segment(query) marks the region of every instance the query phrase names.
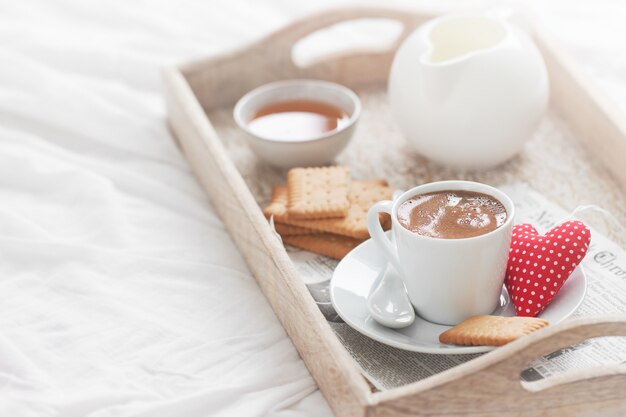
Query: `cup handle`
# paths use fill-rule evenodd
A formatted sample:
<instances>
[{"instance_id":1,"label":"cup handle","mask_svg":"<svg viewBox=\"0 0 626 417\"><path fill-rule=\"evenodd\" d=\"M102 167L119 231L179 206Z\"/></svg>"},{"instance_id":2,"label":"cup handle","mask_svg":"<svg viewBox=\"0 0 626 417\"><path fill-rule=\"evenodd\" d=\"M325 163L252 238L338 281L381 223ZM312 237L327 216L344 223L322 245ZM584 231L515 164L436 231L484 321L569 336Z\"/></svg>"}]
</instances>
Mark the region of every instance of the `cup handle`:
<instances>
[{"instance_id":1,"label":"cup handle","mask_svg":"<svg viewBox=\"0 0 626 417\"><path fill-rule=\"evenodd\" d=\"M397 249L393 243L387 237L380 223L379 213L384 212L390 215L392 214L392 209L393 201L389 200L385 200L377 203L370 208L368 212L368 230L372 239L383 252L388 261L397 271L401 273L400 264L397 254Z\"/></svg>"}]
</instances>

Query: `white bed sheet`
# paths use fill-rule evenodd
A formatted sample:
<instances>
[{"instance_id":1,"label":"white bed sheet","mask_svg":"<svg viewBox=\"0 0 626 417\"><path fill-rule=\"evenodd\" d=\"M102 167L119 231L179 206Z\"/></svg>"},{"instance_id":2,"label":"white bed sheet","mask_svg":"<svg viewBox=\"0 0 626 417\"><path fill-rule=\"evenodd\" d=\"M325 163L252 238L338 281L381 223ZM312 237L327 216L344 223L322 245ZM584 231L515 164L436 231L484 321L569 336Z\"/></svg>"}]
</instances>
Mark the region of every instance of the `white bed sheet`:
<instances>
[{"instance_id":1,"label":"white bed sheet","mask_svg":"<svg viewBox=\"0 0 626 417\"><path fill-rule=\"evenodd\" d=\"M191 58L212 54L247 42L303 13L336 3L329 0L312 4L285 0L261 2L247 0L202 2L198 1L0 1L0 416L184 416L331 416L331 412L249 272L239 254L167 131L158 68ZM617 100L626 103L623 35L624 9L617 1L585 2L565 13L559 8L573 3L560 1L541 6L544 16L554 23L573 51L590 65L596 76ZM417 3L446 9L461 1ZM494 4L483 1L461 4L465 7Z\"/></svg>"}]
</instances>

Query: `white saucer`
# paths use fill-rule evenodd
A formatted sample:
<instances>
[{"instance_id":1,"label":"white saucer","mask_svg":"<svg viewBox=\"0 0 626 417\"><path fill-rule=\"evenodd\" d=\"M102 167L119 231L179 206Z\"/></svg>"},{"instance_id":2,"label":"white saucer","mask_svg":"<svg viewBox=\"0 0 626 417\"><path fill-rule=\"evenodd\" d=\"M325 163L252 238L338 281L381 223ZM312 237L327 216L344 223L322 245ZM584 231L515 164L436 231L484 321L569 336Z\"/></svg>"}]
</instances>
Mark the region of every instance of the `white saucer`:
<instances>
[{"instance_id":1,"label":"white saucer","mask_svg":"<svg viewBox=\"0 0 626 417\"><path fill-rule=\"evenodd\" d=\"M361 333L382 343L398 348L411 351L435 354L465 354L486 352L496 348L492 346L461 346L441 344L438 340L439 335L450 327L429 322L417 316L414 323L410 326L400 329L387 328L374 321L367 308L367 297L379 274L384 273L386 269L386 259L371 239L366 241L350 252L337 266L330 283L330 294L333 305L339 316L350 326ZM547 320L553 325L567 318L579 307L585 296L587 284L583 268L578 266L550 304L538 317ZM492 315L515 316L515 310L504 287L503 288L500 305ZM391 274L394 268L389 268Z\"/></svg>"}]
</instances>

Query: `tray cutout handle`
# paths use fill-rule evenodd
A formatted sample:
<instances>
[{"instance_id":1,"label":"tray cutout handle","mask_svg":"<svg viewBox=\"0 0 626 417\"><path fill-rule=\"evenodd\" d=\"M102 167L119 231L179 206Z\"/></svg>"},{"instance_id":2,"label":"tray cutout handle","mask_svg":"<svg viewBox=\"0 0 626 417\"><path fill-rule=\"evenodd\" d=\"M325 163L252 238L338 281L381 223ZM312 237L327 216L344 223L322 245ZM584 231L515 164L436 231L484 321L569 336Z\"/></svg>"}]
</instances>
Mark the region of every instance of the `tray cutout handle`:
<instances>
[{"instance_id":1,"label":"tray cutout handle","mask_svg":"<svg viewBox=\"0 0 626 417\"><path fill-rule=\"evenodd\" d=\"M280 39L282 44L280 46L284 53L290 55L292 50L299 41L338 24L347 23L351 21L368 20L390 20L395 21L402 25L402 29L395 41L385 50L392 49L403 41L417 26L435 16L435 14L422 13L418 14L412 13L407 13L406 10L383 8L339 8L334 10L325 11L313 16L295 22L281 30L274 35L276 39Z\"/></svg>"},{"instance_id":2,"label":"tray cutout handle","mask_svg":"<svg viewBox=\"0 0 626 417\"><path fill-rule=\"evenodd\" d=\"M622 376L626 381L626 364L621 364L598 366L583 369L573 370L538 381L528 382L521 380L520 375L532 361L555 351L595 338L613 336L626 336L626 316L620 315L599 318L579 319L552 328L548 327L534 335L530 335L527 339L524 347L518 347L515 353L493 366L493 371L500 373L511 383L506 384L511 393L516 391L525 393L528 398L544 395L548 396L557 392L569 393L571 391L578 391L587 387L587 391L591 392L601 382L615 376ZM578 385L577 389L569 390L571 385ZM513 386L517 388L511 390Z\"/></svg>"},{"instance_id":3,"label":"tray cutout handle","mask_svg":"<svg viewBox=\"0 0 626 417\"><path fill-rule=\"evenodd\" d=\"M415 14L400 10L369 8L347 8L325 11L314 16L296 22L273 34L259 46L275 57L274 61L283 62L283 77L294 78L307 78L328 79L330 74L336 74L334 81L352 88L365 84L386 82L390 65L396 50L406 37L422 23L434 17L434 14ZM298 44L302 41L306 45L308 38L319 36L318 32L341 30L343 24L347 25L368 20L373 21L394 21L397 28L394 39L377 47L361 47L354 50L333 51L333 53L320 56L308 61L300 62Z\"/></svg>"},{"instance_id":4,"label":"tray cutout handle","mask_svg":"<svg viewBox=\"0 0 626 417\"><path fill-rule=\"evenodd\" d=\"M432 410L431 416L464 415L470 417L493 415L506 417L560 415L591 415L592 410L602 408L611 416L623 415L624 408L623 387L626 382L626 365L593 368L570 372L547 379L535 385L521 386L520 373L535 359L565 347L580 343L588 339L607 336L626 336L626 315L620 315L576 319L557 325L547 327L460 366L407 386L375 394L372 406L373 415L387 415L408 416L426 409ZM436 409L431 408L433 404L437 404Z\"/></svg>"},{"instance_id":5,"label":"tray cutout handle","mask_svg":"<svg viewBox=\"0 0 626 417\"><path fill-rule=\"evenodd\" d=\"M406 32L404 23L396 19L382 18L360 18L339 22L313 32L296 41L290 51L292 63L300 68L307 68L329 60L337 59L342 56L379 53L397 50L400 36Z\"/></svg>"},{"instance_id":6,"label":"tray cutout handle","mask_svg":"<svg viewBox=\"0 0 626 417\"><path fill-rule=\"evenodd\" d=\"M561 374L548 377L540 380L530 382L519 380L522 388L531 393L536 393L564 384L588 380L614 375L626 375L626 362L622 363L595 366L586 368L567 371Z\"/></svg>"},{"instance_id":7,"label":"tray cutout handle","mask_svg":"<svg viewBox=\"0 0 626 417\"><path fill-rule=\"evenodd\" d=\"M271 34L260 40L235 51L229 51L219 56L208 58L183 65L179 69L193 90L202 93L197 97L204 109L208 111L233 104L245 93L263 84L284 79L303 78L311 78L332 81L354 89L366 85L386 82L393 57L398 46L418 25L436 16L428 13L408 13L402 10L367 8L344 8L326 11L299 20ZM306 67L301 67L295 64L292 58L292 51L299 41L316 32L340 23L363 19L390 20L399 22L402 26L400 35L383 50L364 50L354 53L328 56L308 63Z\"/></svg>"},{"instance_id":8,"label":"tray cutout handle","mask_svg":"<svg viewBox=\"0 0 626 417\"><path fill-rule=\"evenodd\" d=\"M621 365L608 367L599 367L570 371L555 377L532 383L522 383L520 376L521 372L526 369L531 362L550 353L594 338L610 336L626 336L626 315L617 315L598 318L586 318L573 320L554 327L548 327L529 336L510 346L514 353L492 366L492 370L503 375L508 380L514 383L522 389L529 392L538 392L554 386L583 380L589 377L597 378L605 375L626 374L626 367Z\"/></svg>"}]
</instances>

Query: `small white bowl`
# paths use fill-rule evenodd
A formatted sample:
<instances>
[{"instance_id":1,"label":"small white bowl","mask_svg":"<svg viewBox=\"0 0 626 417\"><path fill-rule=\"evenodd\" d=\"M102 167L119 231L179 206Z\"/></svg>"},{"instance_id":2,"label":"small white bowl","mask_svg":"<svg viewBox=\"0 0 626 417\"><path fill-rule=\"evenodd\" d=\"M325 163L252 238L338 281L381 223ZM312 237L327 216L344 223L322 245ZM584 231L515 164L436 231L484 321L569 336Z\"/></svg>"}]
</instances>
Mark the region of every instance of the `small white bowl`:
<instances>
[{"instance_id":1,"label":"small white bowl","mask_svg":"<svg viewBox=\"0 0 626 417\"><path fill-rule=\"evenodd\" d=\"M245 134L249 145L259 158L274 166L281 168L316 166L329 164L346 146L351 138L357 121L361 112L361 104L357 95L351 90L341 85L325 81L305 79L297 79L270 83L250 91L239 100L234 108L233 115L235 121ZM346 124L336 129L307 140L277 140L257 135L249 129L248 124L257 111L267 105L278 102L291 100L308 100L322 102L339 108L346 112L349 118Z\"/></svg>"}]
</instances>

